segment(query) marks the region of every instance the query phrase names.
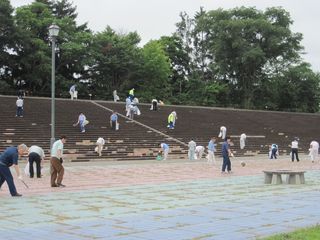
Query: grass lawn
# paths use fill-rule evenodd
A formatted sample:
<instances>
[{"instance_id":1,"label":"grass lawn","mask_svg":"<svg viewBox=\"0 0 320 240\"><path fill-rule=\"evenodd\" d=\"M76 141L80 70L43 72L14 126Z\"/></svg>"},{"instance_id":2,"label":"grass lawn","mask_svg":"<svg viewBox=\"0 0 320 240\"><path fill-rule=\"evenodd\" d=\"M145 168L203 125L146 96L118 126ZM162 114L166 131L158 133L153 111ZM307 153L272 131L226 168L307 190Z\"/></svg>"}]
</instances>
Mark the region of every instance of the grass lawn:
<instances>
[{"instance_id":1,"label":"grass lawn","mask_svg":"<svg viewBox=\"0 0 320 240\"><path fill-rule=\"evenodd\" d=\"M265 238L262 240L320 240L320 225L316 225L316 226L310 228L306 228L295 231L290 233L286 233L280 234Z\"/></svg>"}]
</instances>

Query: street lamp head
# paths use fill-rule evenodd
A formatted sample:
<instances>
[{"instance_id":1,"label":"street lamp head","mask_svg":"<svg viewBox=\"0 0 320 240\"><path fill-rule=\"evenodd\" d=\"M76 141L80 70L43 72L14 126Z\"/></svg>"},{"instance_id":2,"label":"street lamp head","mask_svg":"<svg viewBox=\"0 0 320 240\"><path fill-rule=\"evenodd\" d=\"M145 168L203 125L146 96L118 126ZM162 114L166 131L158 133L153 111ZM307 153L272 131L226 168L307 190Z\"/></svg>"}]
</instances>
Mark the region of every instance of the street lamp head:
<instances>
[{"instance_id":1,"label":"street lamp head","mask_svg":"<svg viewBox=\"0 0 320 240\"><path fill-rule=\"evenodd\" d=\"M49 37L51 38L55 38L57 37L59 33L60 27L55 24L52 24L49 28Z\"/></svg>"}]
</instances>

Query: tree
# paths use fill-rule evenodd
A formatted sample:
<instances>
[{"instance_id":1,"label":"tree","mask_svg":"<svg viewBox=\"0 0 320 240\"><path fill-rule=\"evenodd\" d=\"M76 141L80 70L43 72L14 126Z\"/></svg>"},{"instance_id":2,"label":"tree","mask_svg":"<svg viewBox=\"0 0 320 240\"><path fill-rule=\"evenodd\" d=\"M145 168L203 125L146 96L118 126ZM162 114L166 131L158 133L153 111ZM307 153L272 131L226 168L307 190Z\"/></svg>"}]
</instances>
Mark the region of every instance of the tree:
<instances>
[{"instance_id":1,"label":"tree","mask_svg":"<svg viewBox=\"0 0 320 240\"><path fill-rule=\"evenodd\" d=\"M186 90L187 77L190 73L190 62L191 60L185 48L181 39L175 34L171 36L163 36L158 40L169 59L170 64L171 74L168 80L171 87L170 101L174 103L180 103L184 101L183 94Z\"/></svg>"},{"instance_id":2,"label":"tree","mask_svg":"<svg viewBox=\"0 0 320 240\"><path fill-rule=\"evenodd\" d=\"M170 67L170 63L169 59L164 50L162 45L157 41L150 41L143 47L142 51L143 61L143 65L141 75L141 79L136 83L139 87L141 95L145 101L150 102L152 98L163 99L169 99L170 94L171 90L168 81L168 79L171 73Z\"/></svg>"},{"instance_id":3,"label":"tree","mask_svg":"<svg viewBox=\"0 0 320 240\"><path fill-rule=\"evenodd\" d=\"M13 9L11 5L9 0L0 1L0 90L7 89L10 85L13 86L16 84L13 82L12 73L14 67L15 59L15 50L17 42L17 30L14 24L13 13Z\"/></svg>"},{"instance_id":4,"label":"tree","mask_svg":"<svg viewBox=\"0 0 320 240\"><path fill-rule=\"evenodd\" d=\"M306 63L301 63L300 65L289 67L283 74L283 76L280 76L273 81L276 86L276 96L277 110L288 111L313 112L317 112L319 109L320 78L320 74L316 74L310 69L310 65Z\"/></svg>"},{"instance_id":5,"label":"tree","mask_svg":"<svg viewBox=\"0 0 320 240\"><path fill-rule=\"evenodd\" d=\"M15 76L24 81L29 92L48 95L50 91L51 73L51 54L50 41L48 35L48 28L52 23L56 23L60 28L59 35L57 39L56 58L56 93L59 95L66 91L71 83L78 82L86 75L86 68L91 62L89 47L92 41L92 35L90 30L86 28L86 25L77 26L74 18L76 15L73 8L65 1L55 3L44 0L39 0L29 5L17 8L15 19L21 34L20 39L24 39L17 50L18 61L19 65L15 69ZM60 8L65 10L59 10Z\"/></svg>"},{"instance_id":6,"label":"tree","mask_svg":"<svg viewBox=\"0 0 320 240\"><path fill-rule=\"evenodd\" d=\"M138 47L138 43L140 42L140 36L135 32L124 34L117 34L111 27L107 27L104 31L96 34L93 40L93 63L89 69L91 86L95 94L103 98L111 97L114 89L126 91L135 84L135 80L138 78L141 60L141 53Z\"/></svg>"}]
</instances>

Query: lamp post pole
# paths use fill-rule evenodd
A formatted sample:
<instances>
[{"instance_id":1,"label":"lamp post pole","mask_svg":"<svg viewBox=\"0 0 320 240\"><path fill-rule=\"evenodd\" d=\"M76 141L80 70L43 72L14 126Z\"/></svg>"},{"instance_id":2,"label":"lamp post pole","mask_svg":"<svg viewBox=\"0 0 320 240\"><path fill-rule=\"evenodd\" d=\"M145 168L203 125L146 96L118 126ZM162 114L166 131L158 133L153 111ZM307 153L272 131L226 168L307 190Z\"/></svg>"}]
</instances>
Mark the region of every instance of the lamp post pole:
<instances>
[{"instance_id":1,"label":"lamp post pole","mask_svg":"<svg viewBox=\"0 0 320 240\"><path fill-rule=\"evenodd\" d=\"M52 62L51 81L51 130L50 149L51 149L53 144L55 140L55 51L56 39L58 35L59 31L59 27L56 25L54 24L49 27L49 37L51 38L52 46Z\"/></svg>"}]
</instances>

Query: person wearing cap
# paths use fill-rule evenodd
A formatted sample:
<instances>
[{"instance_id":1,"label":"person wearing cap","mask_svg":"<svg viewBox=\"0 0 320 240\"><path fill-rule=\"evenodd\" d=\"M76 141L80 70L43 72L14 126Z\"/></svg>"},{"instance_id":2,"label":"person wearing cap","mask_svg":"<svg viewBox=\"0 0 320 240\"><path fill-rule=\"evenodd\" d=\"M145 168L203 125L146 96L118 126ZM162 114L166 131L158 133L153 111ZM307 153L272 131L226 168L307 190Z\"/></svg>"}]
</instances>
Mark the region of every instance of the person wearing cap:
<instances>
[{"instance_id":1,"label":"person wearing cap","mask_svg":"<svg viewBox=\"0 0 320 240\"><path fill-rule=\"evenodd\" d=\"M291 144L291 158L292 162L294 162L294 158L296 158L297 162L299 162L298 151L298 139L296 138L295 137Z\"/></svg>"},{"instance_id":2,"label":"person wearing cap","mask_svg":"<svg viewBox=\"0 0 320 240\"><path fill-rule=\"evenodd\" d=\"M23 196L17 192L14 182L13 177L9 168L13 166L19 179L23 180L21 173L20 175L20 170L18 165L18 161L19 157L27 153L28 149L26 145L25 144L21 144L17 147L9 147L4 151L0 157L0 189L3 184L6 181L9 188L10 194L14 197L18 197Z\"/></svg>"}]
</instances>

